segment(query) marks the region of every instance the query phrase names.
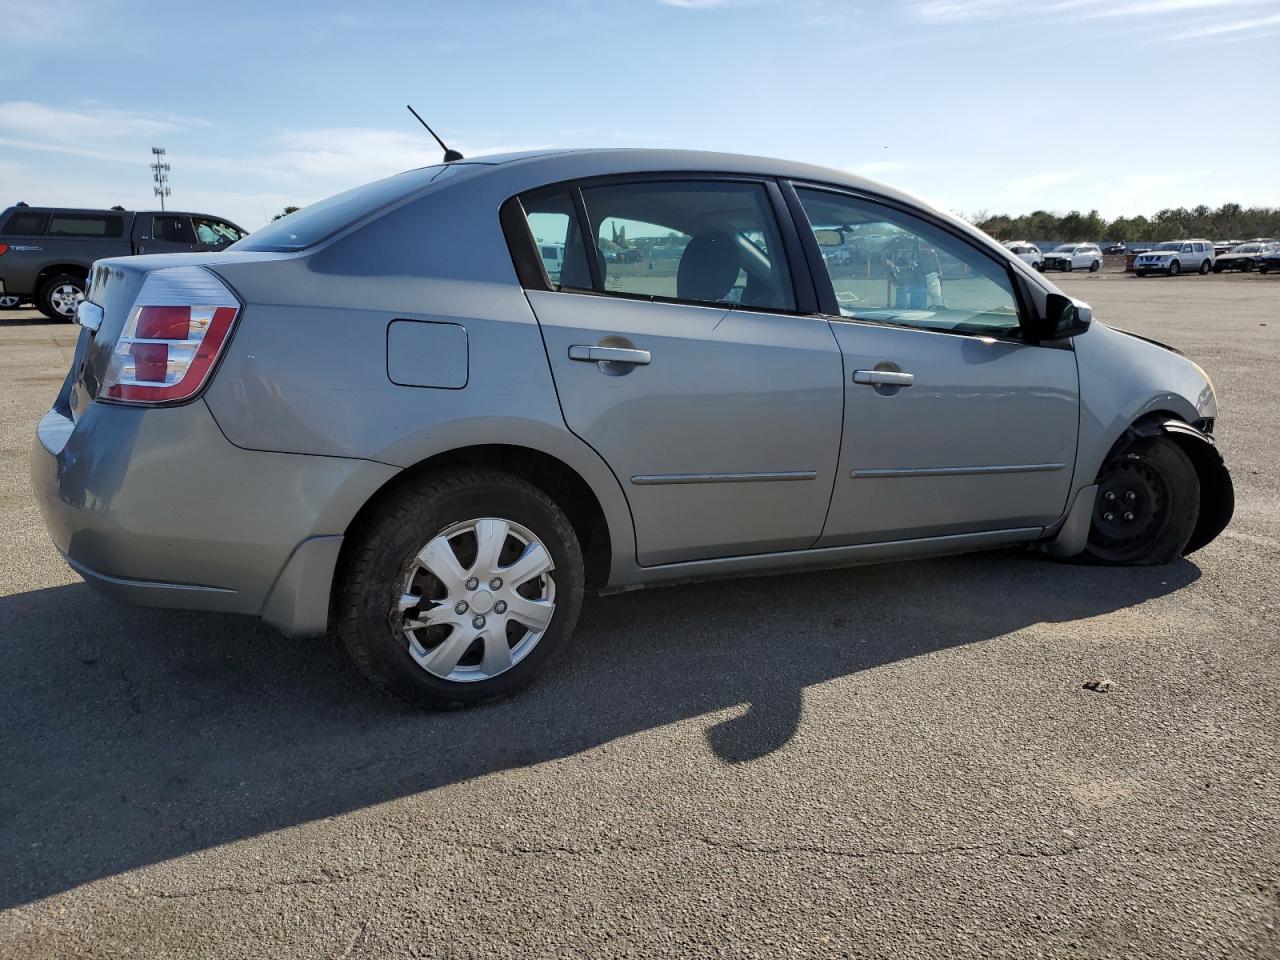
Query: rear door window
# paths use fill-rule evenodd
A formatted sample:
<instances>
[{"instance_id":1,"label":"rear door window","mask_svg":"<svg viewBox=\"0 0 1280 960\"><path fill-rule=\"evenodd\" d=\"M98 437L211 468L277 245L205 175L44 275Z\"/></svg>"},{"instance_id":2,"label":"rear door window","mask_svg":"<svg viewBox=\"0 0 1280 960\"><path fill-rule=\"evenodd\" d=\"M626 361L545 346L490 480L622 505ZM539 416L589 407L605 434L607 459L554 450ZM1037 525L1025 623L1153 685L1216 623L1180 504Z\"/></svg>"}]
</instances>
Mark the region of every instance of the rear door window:
<instances>
[{"instance_id":1,"label":"rear door window","mask_svg":"<svg viewBox=\"0 0 1280 960\"><path fill-rule=\"evenodd\" d=\"M116 215L72 214L51 214L46 235L53 237L117 238L123 236L123 218Z\"/></svg>"},{"instance_id":2,"label":"rear door window","mask_svg":"<svg viewBox=\"0 0 1280 960\"><path fill-rule=\"evenodd\" d=\"M538 248L543 269L553 290L572 289L590 290L592 286L590 270L571 192L563 191L524 198L523 205L529 228Z\"/></svg>"},{"instance_id":3,"label":"rear door window","mask_svg":"<svg viewBox=\"0 0 1280 960\"><path fill-rule=\"evenodd\" d=\"M796 300L768 194L763 184L726 181L662 181L612 184L586 188L581 192L599 256L604 293L683 302L734 304L752 308L790 312L796 310Z\"/></svg>"}]
</instances>

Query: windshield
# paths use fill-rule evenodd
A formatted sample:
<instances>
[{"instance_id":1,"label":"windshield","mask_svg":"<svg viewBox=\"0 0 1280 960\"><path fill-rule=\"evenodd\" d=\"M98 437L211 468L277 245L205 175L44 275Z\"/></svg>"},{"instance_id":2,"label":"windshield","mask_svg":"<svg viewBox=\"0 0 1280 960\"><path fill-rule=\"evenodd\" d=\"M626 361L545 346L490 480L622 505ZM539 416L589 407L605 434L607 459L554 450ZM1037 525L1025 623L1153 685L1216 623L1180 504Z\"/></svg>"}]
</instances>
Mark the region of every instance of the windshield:
<instances>
[{"instance_id":1,"label":"windshield","mask_svg":"<svg viewBox=\"0 0 1280 960\"><path fill-rule=\"evenodd\" d=\"M1261 251L1261 245L1254 243L1246 243L1232 248L1231 252L1236 253L1255 253Z\"/></svg>"},{"instance_id":2,"label":"windshield","mask_svg":"<svg viewBox=\"0 0 1280 960\"><path fill-rule=\"evenodd\" d=\"M296 212L283 216L228 248L238 250L287 252L301 250L327 238L353 222L383 207L387 206L434 181L446 172L457 168L442 164L406 172L340 193L310 205Z\"/></svg>"},{"instance_id":3,"label":"windshield","mask_svg":"<svg viewBox=\"0 0 1280 960\"><path fill-rule=\"evenodd\" d=\"M1173 242L1166 242L1158 244L1154 249L1157 250L1166 250L1179 251L1183 243L1179 241L1175 241Z\"/></svg>"},{"instance_id":4,"label":"windshield","mask_svg":"<svg viewBox=\"0 0 1280 960\"><path fill-rule=\"evenodd\" d=\"M1078 245L1070 244L1057 247L1055 252L1070 253L1074 252L1077 248Z\"/></svg>"}]
</instances>

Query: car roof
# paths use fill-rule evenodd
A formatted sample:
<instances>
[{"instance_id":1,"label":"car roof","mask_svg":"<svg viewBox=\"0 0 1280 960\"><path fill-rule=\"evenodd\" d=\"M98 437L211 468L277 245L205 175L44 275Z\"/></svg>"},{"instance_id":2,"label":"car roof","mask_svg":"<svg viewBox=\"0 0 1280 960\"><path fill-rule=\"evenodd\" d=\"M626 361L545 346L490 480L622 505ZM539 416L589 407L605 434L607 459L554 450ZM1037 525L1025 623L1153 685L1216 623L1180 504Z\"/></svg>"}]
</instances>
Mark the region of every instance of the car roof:
<instances>
[{"instance_id":1,"label":"car roof","mask_svg":"<svg viewBox=\"0 0 1280 960\"><path fill-rule=\"evenodd\" d=\"M170 210L130 210L106 208L77 208L29 205L23 206L15 206L6 209L26 212L43 213L104 215L140 214L175 216L207 216L216 219L226 219L215 215L194 211Z\"/></svg>"},{"instance_id":2,"label":"car roof","mask_svg":"<svg viewBox=\"0 0 1280 960\"><path fill-rule=\"evenodd\" d=\"M732 173L832 183L921 203L920 199L908 193L846 171L777 158L709 151L644 148L576 148L490 155L454 162L485 164L494 166L519 165L530 170L545 171L547 183L613 173L654 172Z\"/></svg>"}]
</instances>

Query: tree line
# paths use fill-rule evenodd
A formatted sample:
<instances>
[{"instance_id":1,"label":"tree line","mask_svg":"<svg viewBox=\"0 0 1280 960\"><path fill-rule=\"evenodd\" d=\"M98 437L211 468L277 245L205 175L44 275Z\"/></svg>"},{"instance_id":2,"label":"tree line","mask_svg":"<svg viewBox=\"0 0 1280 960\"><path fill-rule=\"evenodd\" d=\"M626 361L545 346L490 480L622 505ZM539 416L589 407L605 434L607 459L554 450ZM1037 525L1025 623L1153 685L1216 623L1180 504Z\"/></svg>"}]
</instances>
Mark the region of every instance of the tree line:
<instances>
[{"instance_id":1,"label":"tree line","mask_svg":"<svg viewBox=\"0 0 1280 960\"><path fill-rule=\"evenodd\" d=\"M1108 221L1093 210L1086 213L1072 211L1064 215L1042 210L1016 217L979 213L972 219L976 226L999 240L1090 241L1157 241L1191 238L1247 240L1256 237L1280 237L1280 207L1245 207L1229 202L1215 209L1204 205L1164 209L1152 216L1122 217Z\"/></svg>"}]
</instances>

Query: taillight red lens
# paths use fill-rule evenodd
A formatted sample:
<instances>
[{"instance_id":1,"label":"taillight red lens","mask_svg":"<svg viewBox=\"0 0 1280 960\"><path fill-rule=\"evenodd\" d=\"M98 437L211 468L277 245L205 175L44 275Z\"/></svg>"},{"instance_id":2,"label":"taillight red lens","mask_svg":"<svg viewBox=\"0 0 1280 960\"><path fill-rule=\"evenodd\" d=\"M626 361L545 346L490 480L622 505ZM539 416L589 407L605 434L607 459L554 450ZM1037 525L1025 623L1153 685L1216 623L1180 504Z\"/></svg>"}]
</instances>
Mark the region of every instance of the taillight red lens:
<instances>
[{"instance_id":1,"label":"taillight red lens","mask_svg":"<svg viewBox=\"0 0 1280 960\"><path fill-rule=\"evenodd\" d=\"M100 397L118 401L142 403L164 403L184 401L196 395L206 382L239 314L239 303L214 276L198 266L161 269L148 275L113 350L110 367L103 381Z\"/></svg>"},{"instance_id":2,"label":"taillight red lens","mask_svg":"<svg viewBox=\"0 0 1280 960\"><path fill-rule=\"evenodd\" d=\"M9 248L8 244L0 243L0 255L6 254Z\"/></svg>"},{"instance_id":3,"label":"taillight red lens","mask_svg":"<svg viewBox=\"0 0 1280 960\"><path fill-rule=\"evenodd\" d=\"M140 308L135 334L138 338L175 340L187 339L191 315L191 307L173 307L148 306Z\"/></svg>"}]
</instances>

